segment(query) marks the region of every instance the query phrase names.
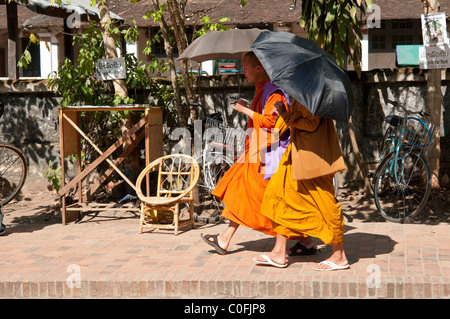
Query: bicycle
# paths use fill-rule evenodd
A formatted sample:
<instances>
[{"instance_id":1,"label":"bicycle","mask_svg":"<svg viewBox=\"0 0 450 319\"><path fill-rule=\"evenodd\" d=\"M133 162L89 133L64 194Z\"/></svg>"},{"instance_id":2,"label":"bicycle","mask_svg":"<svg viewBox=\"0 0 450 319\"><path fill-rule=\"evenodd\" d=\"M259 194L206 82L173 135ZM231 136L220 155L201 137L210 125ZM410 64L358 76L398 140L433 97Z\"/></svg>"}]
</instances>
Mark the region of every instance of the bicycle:
<instances>
[{"instance_id":1,"label":"bicycle","mask_svg":"<svg viewBox=\"0 0 450 319\"><path fill-rule=\"evenodd\" d=\"M246 134L244 130L234 128L228 125L226 121L222 118L222 114L218 112L205 118L204 144L201 156L197 158L197 161L202 163L202 177L198 183L203 191L199 195L200 201L205 202L214 206L215 210L220 211L223 209L223 203L210 194L217 185L220 180L228 170L238 159L238 155L244 146ZM220 220L220 216L215 217L211 220L202 218L195 213L197 220L202 221L207 223L212 222L216 222Z\"/></svg>"},{"instance_id":2,"label":"bicycle","mask_svg":"<svg viewBox=\"0 0 450 319\"><path fill-rule=\"evenodd\" d=\"M426 124L423 119L427 114L422 111L416 112L409 111L402 105L394 101L388 101L396 108L403 110L404 116L391 115L384 119L390 125L386 131L380 153L380 162L374 174L374 198L375 204L382 217L391 222L403 223L417 216L424 207L431 193L431 174L428 163L423 152L432 145L434 128ZM421 118L412 116L419 114Z\"/></svg>"},{"instance_id":3,"label":"bicycle","mask_svg":"<svg viewBox=\"0 0 450 319\"><path fill-rule=\"evenodd\" d=\"M5 141L0 141L0 208L9 203L14 198L15 198L22 188L25 182L27 174L27 165L25 156L23 152L20 148L15 146L10 143L10 137ZM0 103L0 118L4 112L4 105ZM9 134L1 134L4 138L9 136Z\"/></svg>"}]
</instances>

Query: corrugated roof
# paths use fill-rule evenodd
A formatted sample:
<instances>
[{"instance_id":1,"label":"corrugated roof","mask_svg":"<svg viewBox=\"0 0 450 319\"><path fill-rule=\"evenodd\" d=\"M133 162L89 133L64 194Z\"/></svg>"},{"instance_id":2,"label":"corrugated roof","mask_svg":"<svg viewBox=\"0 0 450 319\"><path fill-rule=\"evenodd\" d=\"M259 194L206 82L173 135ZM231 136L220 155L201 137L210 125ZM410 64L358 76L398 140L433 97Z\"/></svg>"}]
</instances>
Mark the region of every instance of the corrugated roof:
<instances>
[{"instance_id":1,"label":"corrugated roof","mask_svg":"<svg viewBox=\"0 0 450 319\"><path fill-rule=\"evenodd\" d=\"M298 22L300 18L301 1L299 1L295 10L292 5L292 0L250 0L245 7L240 7L240 0L188 0L186 8L187 15L197 11L203 11L211 18L212 22L217 22L221 18L226 17L230 19L230 24L250 24L286 22L284 23ZM377 5L382 19L419 19L423 11L422 0L373 0L373 4ZM147 11L152 9L152 0L142 0L135 4L131 3L127 0L111 0L109 3L110 10L119 16L123 18L125 25L133 25L132 18L134 18L139 26L158 26L159 25L151 20L145 20L141 18ZM27 25L41 26L41 27L58 25L63 26L61 19L38 15L20 5L18 9L19 19L19 26L22 27L27 20L33 18ZM450 0L440 0L441 11L450 14ZM5 5L0 5L0 17L6 17ZM6 19L0 19L0 28L6 28ZM69 2L74 3L78 2L89 3L91 0L75 0ZM201 23L192 19L186 22L188 24ZM39 1L37 0L16 0L19 1ZM39 0L41 1L50 2L50 0Z\"/></svg>"},{"instance_id":2,"label":"corrugated roof","mask_svg":"<svg viewBox=\"0 0 450 319\"><path fill-rule=\"evenodd\" d=\"M90 0L61 0L61 3L57 2L53 2L50 0L12 0L20 5L22 5L35 12L41 14L61 18L66 18L75 13L84 16L88 15L95 18L100 18L100 13L98 7L90 5ZM123 20L119 16L112 12L110 12L111 18Z\"/></svg>"},{"instance_id":3,"label":"corrugated roof","mask_svg":"<svg viewBox=\"0 0 450 319\"><path fill-rule=\"evenodd\" d=\"M378 6L380 10L381 18L385 20L400 19L420 19L422 14L424 13L424 9L423 4L421 0L372 0L373 4ZM440 0L440 12L445 12L448 16L450 13L450 0Z\"/></svg>"},{"instance_id":4,"label":"corrugated roof","mask_svg":"<svg viewBox=\"0 0 450 319\"><path fill-rule=\"evenodd\" d=\"M292 0L251 0L243 7L240 6L240 0L191 0L187 2L185 13L188 16L195 12L202 12L202 15L206 15L210 17L212 22L218 22L220 18L228 18L231 20L225 24L247 24L285 22L298 22L300 17L300 7L296 10L291 10ZM142 0L135 4L130 3L126 0L110 1L110 9L114 11L124 18L125 24L132 24L131 17L133 17L139 26L147 26L152 25L157 26L159 25L151 20L145 20L141 18L147 11L153 9L152 0ZM196 23L200 25L200 21L191 19L185 22L188 25Z\"/></svg>"}]
</instances>

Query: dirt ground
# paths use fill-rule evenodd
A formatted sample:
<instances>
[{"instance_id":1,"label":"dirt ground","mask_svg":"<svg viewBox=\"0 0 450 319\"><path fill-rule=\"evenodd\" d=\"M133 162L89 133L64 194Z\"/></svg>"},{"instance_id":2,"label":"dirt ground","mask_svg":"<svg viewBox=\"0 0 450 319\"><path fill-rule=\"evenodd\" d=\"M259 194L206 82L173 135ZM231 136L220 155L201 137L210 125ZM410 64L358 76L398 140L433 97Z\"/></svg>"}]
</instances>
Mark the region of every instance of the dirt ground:
<instances>
[{"instance_id":1,"label":"dirt ground","mask_svg":"<svg viewBox=\"0 0 450 319\"><path fill-rule=\"evenodd\" d=\"M61 222L61 216L59 196L55 191L41 185L38 187L33 187L34 183L28 181L18 199L14 200L3 208L5 224L52 224ZM386 222L378 212L375 206L373 198L366 198L364 192L359 184L354 183L339 189L338 199L341 203L342 211L348 222L353 220L363 222ZM419 223L434 224L445 223L450 224L450 189L442 189L437 193L432 193L428 202L425 208L411 223ZM202 205L195 207L196 215L200 218L199 222L214 222L219 220L217 210L207 209ZM114 216L121 218L120 213L110 213Z\"/></svg>"},{"instance_id":2,"label":"dirt ground","mask_svg":"<svg viewBox=\"0 0 450 319\"><path fill-rule=\"evenodd\" d=\"M362 183L354 183L345 187L341 187L339 190L338 198L341 203L342 211L345 217L346 215L355 220L359 220L363 222L385 222L385 220L380 214L376 208L373 197L366 197L365 192L362 187ZM442 188L439 192L432 192L425 208L409 223L434 224L445 223L450 224L450 190Z\"/></svg>"}]
</instances>

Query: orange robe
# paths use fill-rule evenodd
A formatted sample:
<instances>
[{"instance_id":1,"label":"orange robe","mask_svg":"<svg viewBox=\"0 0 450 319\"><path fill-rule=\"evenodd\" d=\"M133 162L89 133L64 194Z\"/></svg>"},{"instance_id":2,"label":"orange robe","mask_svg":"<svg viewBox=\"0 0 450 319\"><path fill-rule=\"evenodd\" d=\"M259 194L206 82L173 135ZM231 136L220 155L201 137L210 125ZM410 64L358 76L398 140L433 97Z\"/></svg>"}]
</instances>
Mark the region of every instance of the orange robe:
<instances>
[{"instance_id":1,"label":"orange robe","mask_svg":"<svg viewBox=\"0 0 450 319\"><path fill-rule=\"evenodd\" d=\"M264 168L259 155L257 144L252 143L252 147L247 136L244 152L237 161L227 172L220 181L212 193L225 204L225 208L222 213L222 216L239 224L265 233L273 236L277 236L273 229L271 220L261 214L261 205L266 187L270 179L264 180ZM247 130L253 132L252 139L257 138L260 142L260 128L273 129L276 122L276 116L270 115L274 104L278 101L285 102L284 96L279 90L271 94L267 100L264 110L264 114L261 113L263 109L262 98L264 86L267 82L256 83L255 94L251 107L254 112L253 119L249 119L247 126ZM261 139L267 143L264 147L269 147L271 140L270 131L267 131L267 140Z\"/></svg>"}]
</instances>

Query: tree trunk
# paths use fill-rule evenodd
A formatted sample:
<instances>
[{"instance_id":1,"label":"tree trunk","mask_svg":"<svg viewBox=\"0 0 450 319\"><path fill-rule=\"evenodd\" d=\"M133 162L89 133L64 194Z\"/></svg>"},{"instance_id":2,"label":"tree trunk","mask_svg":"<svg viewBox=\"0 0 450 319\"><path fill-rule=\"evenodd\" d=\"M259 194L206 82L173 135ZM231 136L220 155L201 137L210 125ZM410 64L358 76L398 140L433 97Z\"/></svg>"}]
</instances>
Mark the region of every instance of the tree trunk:
<instances>
[{"instance_id":1,"label":"tree trunk","mask_svg":"<svg viewBox=\"0 0 450 319\"><path fill-rule=\"evenodd\" d=\"M100 23L102 27L102 32L103 40L105 48L105 52L106 58L117 58L117 55L115 41L109 31L109 26L108 22L111 21L108 4L107 0L97 0L98 7L100 14ZM124 98L128 96L127 88L124 79L116 79L112 80L114 85L115 93L119 95Z\"/></svg>"},{"instance_id":2,"label":"tree trunk","mask_svg":"<svg viewBox=\"0 0 450 319\"><path fill-rule=\"evenodd\" d=\"M100 22L102 29L102 35L105 48L105 52L106 58L117 58L117 55L115 41L109 30L109 22L111 21L108 4L108 0L97 0L97 3L100 14ZM136 180L142 168L141 169L139 158L139 152L137 148L134 148L129 157L123 162L126 169L125 173L132 183ZM124 98L128 96L128 90L124 79L116 79L112 80L115 93ZM129 130L133 125L130 112L125 116L122 112L123 119L120 125L121 130L123 134ZM134 190L128 185L126 185L126 192L129 194L134 194ZM124 148L128 146L132 141L124 144Z\"/></svg>"},{"instance_id":3,"label":"tree trunk","mask_svg":"<svg viewBox=\"0 0 450 319\"><path fill-rule=\"evenodd\" d=\"M179 1L175 0L167 0L168 7L168 11L171 22L173 28L178 50L180 55L186 48L187 46L187 36L185 30L184 13L184 9L186 0ZM196 101L195 100L191 78L188 72L188 66L187 61L183 60L180 64L181 73L184 79L183 83L186 94L186 99L188 103L192 103ZM192 121L197 120L197 110L191 105L189 105L190 117Z\"/></svg>"},{"instance_id":4,"label":"tree trunk","mask_svg":"<svg viewBox=\"0 0 450 319\"><path fill-rule=\"evenodd\" d=\"M183 109L180 86L178 82L176 71L176 66L174 61L173 52L173 48L170 42L170 38L169 27L166 22L166 21L163 15L160 21L158 21L160 26L164 41L164 46L168 60L170 76L171 81L174 91L175 104L177 109L178 119L180 126L185 127L187 126L187 117L184 109ZM159 0L152 0L154 10L159 12L160 8Z\"/></svg>"},{"instance_id":5,"label":"tree trunk","mask_svg":"<svg viewBox=\"0 0 450 319\"><path fill-rule=\"evenodd\" d=\"M441 92L441 69L429 69L427 72L427 93L426 104L427 112L430 113L430 121L434 128L434 147L428 152L428 159L432 176L431 185L433 190L439 190L440 188L439 180L440 160L441 153L440 148L440 129L442 105L441 100L442 93ZM440 11L440 4L438 0L423 0L424 14L436 13Z\"/></svg>"},{"instance_id":6,"label":"tree trunk","mask_svg":"<svg viewBox=\"0 0 450 319\"><path fill-rule=\"evenodd\" d=\"M352 115L349 120L348 126L349 128L349 134L352 147L354 156L358 166L360 170L359 169L360 174L364 181L365 195L366 197L370 197L373 195L373 191L371 186L371 182L368 174L368 170L364 163L363 159L359 150L358 144L357 142L353 124L352 119Z\"/></svg>"}]
</instances>

